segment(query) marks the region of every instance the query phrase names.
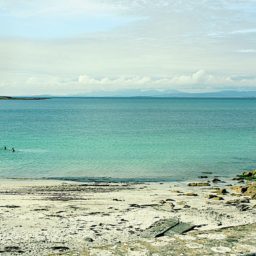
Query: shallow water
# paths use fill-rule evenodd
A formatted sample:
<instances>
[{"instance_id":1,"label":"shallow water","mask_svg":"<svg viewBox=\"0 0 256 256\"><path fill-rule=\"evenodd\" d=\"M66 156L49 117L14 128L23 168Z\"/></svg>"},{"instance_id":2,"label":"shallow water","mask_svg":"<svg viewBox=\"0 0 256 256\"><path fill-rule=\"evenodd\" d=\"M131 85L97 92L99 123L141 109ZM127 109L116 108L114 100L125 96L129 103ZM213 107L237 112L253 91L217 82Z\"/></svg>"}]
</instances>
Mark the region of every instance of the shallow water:
<instances>
[{"instance_id":1,"label":"shallow water","mask_svg":"<svg viewBox=\"0 0 256 256\"><path fill-rule=\"evenodd\" d=\"M174 180L187 179L198 176L205 171L211 171L218 175L227 176L235 174L244 169L256 168L256 99L204 99L138 98L55 98L50 100L36 101L0 101L0 146L15 147L16 153L0 149L0 177L28 177L32 178L51 177L81 177L85 179L99 177L113 178L117 180L127 178L134 180Z\"/></svg>"}]
</instances>

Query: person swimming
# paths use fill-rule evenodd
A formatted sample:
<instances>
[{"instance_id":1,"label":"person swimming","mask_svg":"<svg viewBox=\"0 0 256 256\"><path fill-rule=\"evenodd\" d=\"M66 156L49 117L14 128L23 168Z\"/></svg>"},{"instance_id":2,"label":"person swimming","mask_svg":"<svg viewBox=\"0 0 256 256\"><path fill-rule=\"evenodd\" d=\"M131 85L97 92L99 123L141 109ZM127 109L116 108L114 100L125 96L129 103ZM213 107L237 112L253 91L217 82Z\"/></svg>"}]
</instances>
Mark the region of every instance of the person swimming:
<instances>
[{"instance_id":1,"label":"person swimming","mask_svg":"<svg viewBox=\"0 0 256 256\"><path fill-rule=\"evenodd\" d=\"M11 152L15 152L14 146L11 150L13 151Z\"/></svg>"},{"instance_id":2,"label":"person swimming","mask_svg":"<svg viewBox=\"0 0 256 256\"><path fill-rule=\"evenodd\" d=\"M8 147L4 146L4 150L7 150L7 148Z\"/></svg>"}]
</instances>

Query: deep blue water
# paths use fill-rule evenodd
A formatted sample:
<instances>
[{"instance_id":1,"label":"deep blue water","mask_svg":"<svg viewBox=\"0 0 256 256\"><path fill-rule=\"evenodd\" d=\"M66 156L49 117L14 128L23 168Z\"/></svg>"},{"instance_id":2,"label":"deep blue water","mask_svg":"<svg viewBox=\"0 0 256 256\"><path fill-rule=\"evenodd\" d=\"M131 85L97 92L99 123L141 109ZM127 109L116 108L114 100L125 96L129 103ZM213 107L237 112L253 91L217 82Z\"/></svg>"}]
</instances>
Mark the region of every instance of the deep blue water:
<instances>
[{"instance_id":1,"label":"deep blue water","mask_svg":"<svg viewBox=\"0 0 256 256\"><path fill-rule=\"evenodd\" d=\"M0 177L27 177L31 178L52 177L106 177L117 178L173 180L195 177L206 171L211 171L218 175L228 176L236 174L245 169L256 168L256 99L197 99L165 98L54 98L49 100L37 101L0 101L0 146L15 147L16 153L0 149Z\"/></svg>"}]
</instances>

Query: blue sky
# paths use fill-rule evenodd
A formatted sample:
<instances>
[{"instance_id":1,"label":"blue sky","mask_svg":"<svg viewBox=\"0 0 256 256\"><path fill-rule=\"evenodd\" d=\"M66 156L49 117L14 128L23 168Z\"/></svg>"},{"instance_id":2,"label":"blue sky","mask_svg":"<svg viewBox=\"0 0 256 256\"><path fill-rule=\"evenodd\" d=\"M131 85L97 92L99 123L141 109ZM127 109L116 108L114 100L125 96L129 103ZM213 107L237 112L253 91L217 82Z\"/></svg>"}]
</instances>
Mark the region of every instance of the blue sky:
<instances>
[{"instance_id":1,"label":"blue sky","mask_svg":"<svg viewBox=\"0 0 256 256\"><path fill-rule=\"evenodd\" d=\"M177 90L191 92L200 92L230 89L241 90L255 90L256 82L256 0L179 0L129 0L47 0L43 1L29 0L0 0L0 95L57 94L61 95L82 94L100 91L139 90Z\"/></svg>"}]
</instances>

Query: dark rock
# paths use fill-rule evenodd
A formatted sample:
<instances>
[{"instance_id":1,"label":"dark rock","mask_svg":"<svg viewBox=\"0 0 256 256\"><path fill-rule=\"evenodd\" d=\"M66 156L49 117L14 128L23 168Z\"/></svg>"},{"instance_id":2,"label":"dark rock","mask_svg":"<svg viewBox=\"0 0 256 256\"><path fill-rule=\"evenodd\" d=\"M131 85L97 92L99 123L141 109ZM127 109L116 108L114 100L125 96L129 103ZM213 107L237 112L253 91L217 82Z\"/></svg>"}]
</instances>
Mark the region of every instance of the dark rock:
<instances>
[{"instance_id":1,"label":"dark rock","mask_svg":"<svg viewBox=\"0 0 256 256\"><path fill-rule=\"evenodd\" d=\"M203 179L205 179L209 177L207 176L198 176L198 178Z\"/></svg>"},{"instance_id":2,"label":"dark rock","mask_svg":"<svg viewBox=\"0 0 256 256\"><path fill-rule=\"evenodd\" d=\"M21 250L20 247L16 246L8 246L4 247L4 252L9 252L12 253L10 252L16 253L14 252L19 253L23 253L25 252Z\"/></svg>"},{"instance_id":3,"label":"dark rock","mask_svg":"<svg viewBox=\"0 0 256 256\"><path fill-rule=\"evenodd\" d=\"M62 252L65 251L69 250L69 247L65 246L54 246L50 248L53 250L57 250Z\"/></svg>"},{"instance_id":4,"label":"dark rock","mask_svg":"<svg viewBox=\"0 0 256 256\"><path fill-rule=\"evenodd\" d=\"M214 183L219 183L224 181L219 180L221 179L215 178L211 181Z\"/></svg>"}]
</instances>

